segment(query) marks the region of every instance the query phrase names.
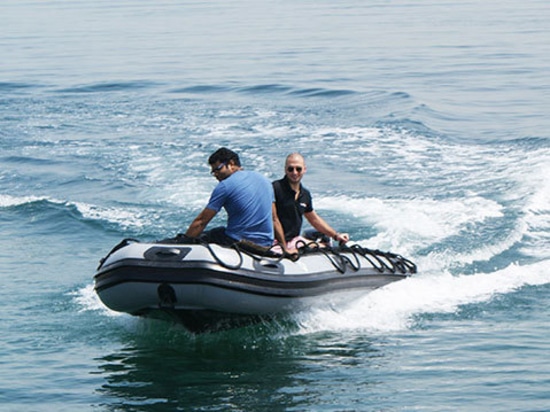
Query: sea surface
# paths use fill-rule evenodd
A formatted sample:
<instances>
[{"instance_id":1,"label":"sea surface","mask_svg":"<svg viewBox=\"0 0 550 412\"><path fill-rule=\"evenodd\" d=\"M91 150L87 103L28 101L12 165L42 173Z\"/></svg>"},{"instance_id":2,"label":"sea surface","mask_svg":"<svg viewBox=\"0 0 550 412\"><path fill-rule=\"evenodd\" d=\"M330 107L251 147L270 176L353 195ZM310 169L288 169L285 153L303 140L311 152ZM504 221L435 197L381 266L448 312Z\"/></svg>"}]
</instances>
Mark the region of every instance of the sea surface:
<instances>
[{"instance_id":1,"label":"sea surface","mask_svg":"<svg viewBox=\"0 0 550 412\"><path fill-rule=\"evenodd\" d=\"M550 11L547 0L396 0L162 1L1 0L0 17L0 411L549 411L550 405ZM239 152L244 168L259 171L272 180L282 177L285 155L298 151L306 157L308 169L303 181L313 194L315 208L330 224L362 246L393 251L416 261L418 275L368 294L346 307L301 312L283 323L267 323L219 333L194 336L176 325L110 312L93 291L93 275L100 259L122 238L153 240L181 233L204 206L217 181L210 176L207 157L221 145ZM223 213L212 224L224 224Z\"/></svg>"}]
</instances>

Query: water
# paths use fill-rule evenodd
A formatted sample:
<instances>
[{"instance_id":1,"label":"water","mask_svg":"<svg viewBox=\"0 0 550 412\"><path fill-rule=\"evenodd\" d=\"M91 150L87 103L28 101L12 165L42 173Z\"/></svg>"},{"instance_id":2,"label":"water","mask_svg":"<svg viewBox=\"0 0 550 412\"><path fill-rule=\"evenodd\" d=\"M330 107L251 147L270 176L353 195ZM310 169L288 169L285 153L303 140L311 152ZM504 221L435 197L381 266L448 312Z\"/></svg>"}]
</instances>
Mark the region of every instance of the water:
<instances>
[{"instance_id":1,"label":"water","mask_svg":"<svg viewBox=\"0 0 550 412\"><path fill-rule=\"evenodd\" d=\"M0 411L314 410L319 411L546 411L550 402L549 320L550 258L549 164L550 42L547 26L550 13L545 1L376 1L184 2L4 1L0 7L2 22L0 29L0 265L2 306L0 320ZM309 163L305 183L313 193L315 207L327 221L361 245L401 253L418 263L419 275L369 294L345 309L303 312L284 323L263 325L197 337L176 326L109 312L95 297L92 276L100 258L122 238L157 239L183 231L205 203L215 183L205 162L209 154L223 144L239 152L244 165L273 179L281 177L285 155L299 150Z\"/></svg>"}]
</instances>

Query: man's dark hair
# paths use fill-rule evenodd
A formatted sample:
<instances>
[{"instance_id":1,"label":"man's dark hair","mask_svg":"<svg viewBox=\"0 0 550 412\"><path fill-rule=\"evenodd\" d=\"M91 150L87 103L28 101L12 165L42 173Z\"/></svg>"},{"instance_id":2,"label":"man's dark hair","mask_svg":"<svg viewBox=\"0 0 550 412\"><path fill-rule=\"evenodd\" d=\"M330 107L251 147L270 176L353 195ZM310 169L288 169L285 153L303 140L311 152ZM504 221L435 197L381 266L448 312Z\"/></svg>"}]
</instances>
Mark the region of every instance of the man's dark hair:
<instances>
[{"instance_id":1,"label":"man's dark hair","mask_svg":"<svg viewBox=\"0 0 550 412\"><path fill-rule=\"evenodd\" d=\"M240 161L238 154L229 149L224 147L220 148L209 157L208 162L211 166L217 162L223 163L227 163L231 160L233 160L234 164L239 167L241 166Z\"/></svg>"}]
</instances>

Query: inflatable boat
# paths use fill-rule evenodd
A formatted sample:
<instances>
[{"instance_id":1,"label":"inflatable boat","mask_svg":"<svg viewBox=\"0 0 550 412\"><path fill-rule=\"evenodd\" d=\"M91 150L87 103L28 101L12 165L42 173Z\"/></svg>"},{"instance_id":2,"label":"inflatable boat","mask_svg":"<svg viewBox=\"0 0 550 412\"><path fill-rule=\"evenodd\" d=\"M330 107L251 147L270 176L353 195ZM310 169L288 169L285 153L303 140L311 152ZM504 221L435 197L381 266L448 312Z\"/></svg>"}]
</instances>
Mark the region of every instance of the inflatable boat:
<instances>
[{"instance_id":1,"label":"inflatable boat","mask_svg":"<svg viewBox=\"0 0 550 412\"><path fill-rule=\"evenodd\" d=\"M245 244L235 244L229 247L205 243L184 243L164 242L144 243L131 239L125 239L113 248L101 261L94 278L95 290L102 302L112 310L138 316L176 320L192 332L197 333L237 327L313 307L340 305L390 283L407 278L417 272L414 263L396 254L367 249L357 245L349 247L320 247L314 243L299 249L299 254L290 256L279 255L270 250L258 250Z\"/></svg>"}]
</instances>

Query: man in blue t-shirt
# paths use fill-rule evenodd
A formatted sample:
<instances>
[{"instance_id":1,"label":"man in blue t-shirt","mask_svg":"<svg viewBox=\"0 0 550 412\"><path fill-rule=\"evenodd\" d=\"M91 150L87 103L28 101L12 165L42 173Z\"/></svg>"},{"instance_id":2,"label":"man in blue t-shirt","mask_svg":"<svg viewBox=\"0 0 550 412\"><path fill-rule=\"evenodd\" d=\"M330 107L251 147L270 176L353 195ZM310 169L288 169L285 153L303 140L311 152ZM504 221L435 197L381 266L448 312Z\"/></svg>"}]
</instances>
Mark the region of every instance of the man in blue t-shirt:
<instances>
[{"instance_id":1,"label":"man in blue t-shirt","mask_svg":"<svg viewBox=\"0 0 550 412\"><path fill-rule=\"evenodd\" d=\"M199 237L203 240L224 245L230 245L236 242L244 240L266 247L270 247L274 239L274 225L277 238L282 237L282 228L274 210L274 194L271 182L264 176L256 172L243 170L240 163L239 156L234 152L226 148L220 148L210 156L208 162L212 168L211 172L219 182L212 193L208 204L190 225L185 234L187 237L195 238ZM228 218L226 228L217 228L204 232L207 225L222 207L226 210Z\"/></svg>"}]
</instances>

